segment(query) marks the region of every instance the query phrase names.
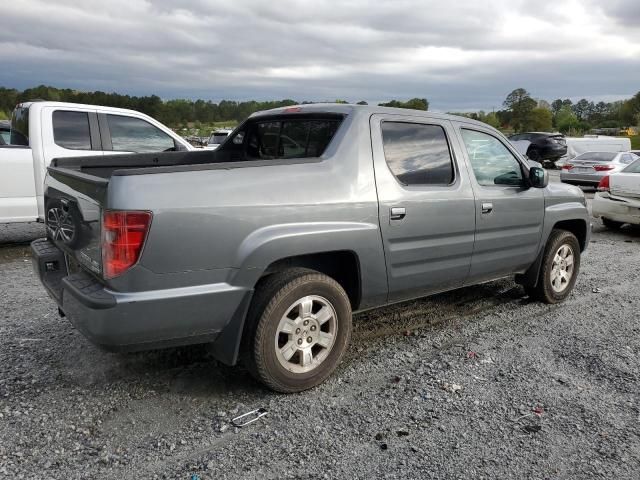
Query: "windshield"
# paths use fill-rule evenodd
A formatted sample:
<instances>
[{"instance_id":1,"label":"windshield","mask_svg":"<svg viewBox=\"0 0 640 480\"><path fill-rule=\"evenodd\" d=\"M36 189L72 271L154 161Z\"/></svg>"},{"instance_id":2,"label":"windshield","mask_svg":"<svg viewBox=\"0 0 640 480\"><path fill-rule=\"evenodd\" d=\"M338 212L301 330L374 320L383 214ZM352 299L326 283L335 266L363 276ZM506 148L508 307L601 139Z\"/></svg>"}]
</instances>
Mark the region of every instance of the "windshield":
<instances>
[{"instance_id":1,"label":"windshield","mask_svg":"<svg viewBox=\"0 0 640 480\"><path fill-rule=\"evenodd\" d=\"M616 152L588 152L580 155L574 158L574 160L584 160L602 162L609 162L613 160L619 154Z\"/></svg>"},{"instance_id":2,"label":"windshield","mask_svg":"<svg viewBox=\"0 0 640 480\"><path fill-rule=\"evenodd\" d=\"M11 127L10 144L16 145L27 146L29 145L29 109L26 107L17 107L13 113Z\"/></svg>"}]
</instances>

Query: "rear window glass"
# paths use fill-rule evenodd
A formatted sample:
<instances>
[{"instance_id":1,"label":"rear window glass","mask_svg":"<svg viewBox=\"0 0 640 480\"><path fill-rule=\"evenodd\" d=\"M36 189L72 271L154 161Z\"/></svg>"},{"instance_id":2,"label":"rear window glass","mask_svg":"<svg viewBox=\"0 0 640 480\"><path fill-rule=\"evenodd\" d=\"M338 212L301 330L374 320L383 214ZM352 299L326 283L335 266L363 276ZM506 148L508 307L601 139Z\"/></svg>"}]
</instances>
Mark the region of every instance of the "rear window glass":
<instances>
[{"instance_id":1,"label":"rear window glass","mask_svg":"<svg viewBox=\"0 0 640 480\"><path fill-rule=\"evenodd\" d=\"M76 150L92 150L91 141L88 112L66 111L55 111L52 118L53 124L54 142L59 146L67 149Z\"/></svg>"},{"instance_id":2,"label":"rear window glass","mask_svg":"<svg viewBox=\"0 0 640 480\"><path fill-rule=\"evenodd\" d=\"M318 157L322 155L336 132L340 124L340 119L287 119L277 120L257 121L247 125L246 135L241 131L236 136L241 135L246 143L246 159L285 159ZM237 144L235 137L232 144Z\"/></svg>"},{"instance_id":3,"label":"rear window glass","mask_svg":"<svg viewBox=\"0 0 640 480\"><path fill-rule=\"evenodd\" d=\"M221 143L227 138L228 134L226 133L214 133L210 136L209 140L209 144L219 144Z\"/></svg>"},{"instance_id":4,"label":"rear window glass","mask_svg":"<svg viewBox=\"0 0 640 480\"><path fill-rule=\"evenodd\" d=\"M385 122L382 125L383 144L386 161L391 171L398 180L405 185L447 185L453 182L454 176L453 164L447 139L443 128L439 126L400 122Z\"/></svg>"},{"instance_id":5,"label":"rear window glass","mask_svg":"<svg viewBox=\"0 0 640 480\"><path fill-rule=\"evenodd\" d=\"M16 145L27 146L29 145L29 109L25 107L20 107L15 109L13 113L11 127L10 144Z\"/></svg>"},{"instance_id":6,"label":"rear window glass","mask_svg":"<svg viewBox=\"0 0 640 480\"><path fill-rule=\"evenodd\" d=\"M580 155L574 158L574 160L584 160L602 162L608 162L613 160L617 156L618 152L588 152Z\"/></svg>"}]
</instances>

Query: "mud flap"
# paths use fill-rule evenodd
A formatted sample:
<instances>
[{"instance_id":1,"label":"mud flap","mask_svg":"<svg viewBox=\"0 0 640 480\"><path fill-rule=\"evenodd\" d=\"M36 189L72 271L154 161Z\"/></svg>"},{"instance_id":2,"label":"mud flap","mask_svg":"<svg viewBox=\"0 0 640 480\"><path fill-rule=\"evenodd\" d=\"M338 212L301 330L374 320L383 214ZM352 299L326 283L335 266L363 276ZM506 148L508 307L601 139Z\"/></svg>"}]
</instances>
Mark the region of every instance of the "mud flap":
<instances>
[{"instance_id":1,"label":"mud flap","mask_svg":"<svg viewBox=\"0 0 640 480\"><path fill-rule=\"evenodd\" d=\"M518 274L515 276L515 280L518 284L529 287L536 287L538 283L539 278L539 274L545 250L545 246L543 246L536 259L530 267L522 274Z\"/></svg>"},{"instance_id":2,"label":"mud flap","mask_svg":"<svg viewBox=\"0 0 640 480\"><path fill-rule=\"evenodd\" d=\"M253 289L246 292L241 301L233 316L227 325L214 341L209 348L209 352L218 360L227 365L235 365L238 360L243 332L248 309L253 295Z\"/></svg>"}]
</instances>

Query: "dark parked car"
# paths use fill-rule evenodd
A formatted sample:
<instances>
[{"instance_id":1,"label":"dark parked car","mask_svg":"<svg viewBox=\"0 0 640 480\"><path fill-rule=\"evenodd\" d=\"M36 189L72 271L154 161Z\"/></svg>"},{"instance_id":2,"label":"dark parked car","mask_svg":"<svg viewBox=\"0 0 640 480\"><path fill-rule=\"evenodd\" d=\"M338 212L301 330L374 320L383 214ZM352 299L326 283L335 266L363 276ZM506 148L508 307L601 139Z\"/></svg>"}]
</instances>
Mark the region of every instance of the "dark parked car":
<instances>
[{"instance_id":1,"label":"dark parked car","mask_svg":"<svg viewBox=\"0 0 640 480\"><path fill-rule=\"evenodd\" d=\"M0 145L7 145L10 143L9 138L10 140L10 122L8 121L0 120Z\"/></svg>"},{"instance_id":2,"label":"dark parked car","mask_svg":"<svg viewBox=\"0 0 640 480\"><path fill-rule=\"evenodd\" d=\"M511 135L508 139L514 141L525 140L532 143L528 148L527 155L531 160L546 164L550 163L554 164L558 159L567 153L567 146L565 136L559 133L531 132Z\"/></svg>"}]
</instances>

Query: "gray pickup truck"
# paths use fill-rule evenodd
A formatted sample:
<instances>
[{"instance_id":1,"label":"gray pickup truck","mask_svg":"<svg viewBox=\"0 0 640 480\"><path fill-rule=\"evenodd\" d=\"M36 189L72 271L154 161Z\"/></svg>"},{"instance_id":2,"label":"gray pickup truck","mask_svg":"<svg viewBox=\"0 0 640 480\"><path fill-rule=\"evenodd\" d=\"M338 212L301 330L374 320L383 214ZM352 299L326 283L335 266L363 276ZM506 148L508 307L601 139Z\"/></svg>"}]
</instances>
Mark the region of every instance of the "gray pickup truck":
<instances>
[{"instance_id":1,"label":"gray pickup truck","mask_svg":"<svg viewBox=\"0 0 640 480\"><path fill-rule=\"evenodd\" d=\"M45 287L71 322L94 343L111 350L134 350L210 342L217 358L230 365L242 359L255 377L275 391L292 392L314 387L328 377L342 359L351 335L351 313L512 275L530 296L548 303L562 302L572 291L579 270L581 253L589 244L590 221L581 189L548 181L547 171L529 164L499 132L485 124L454 116L378 107L317 104L271 110L251 115L214 151L160 153L54 160L47 172L45 198L47 237L32 243L34 265Z\"/></svg>"}]
</instances>

